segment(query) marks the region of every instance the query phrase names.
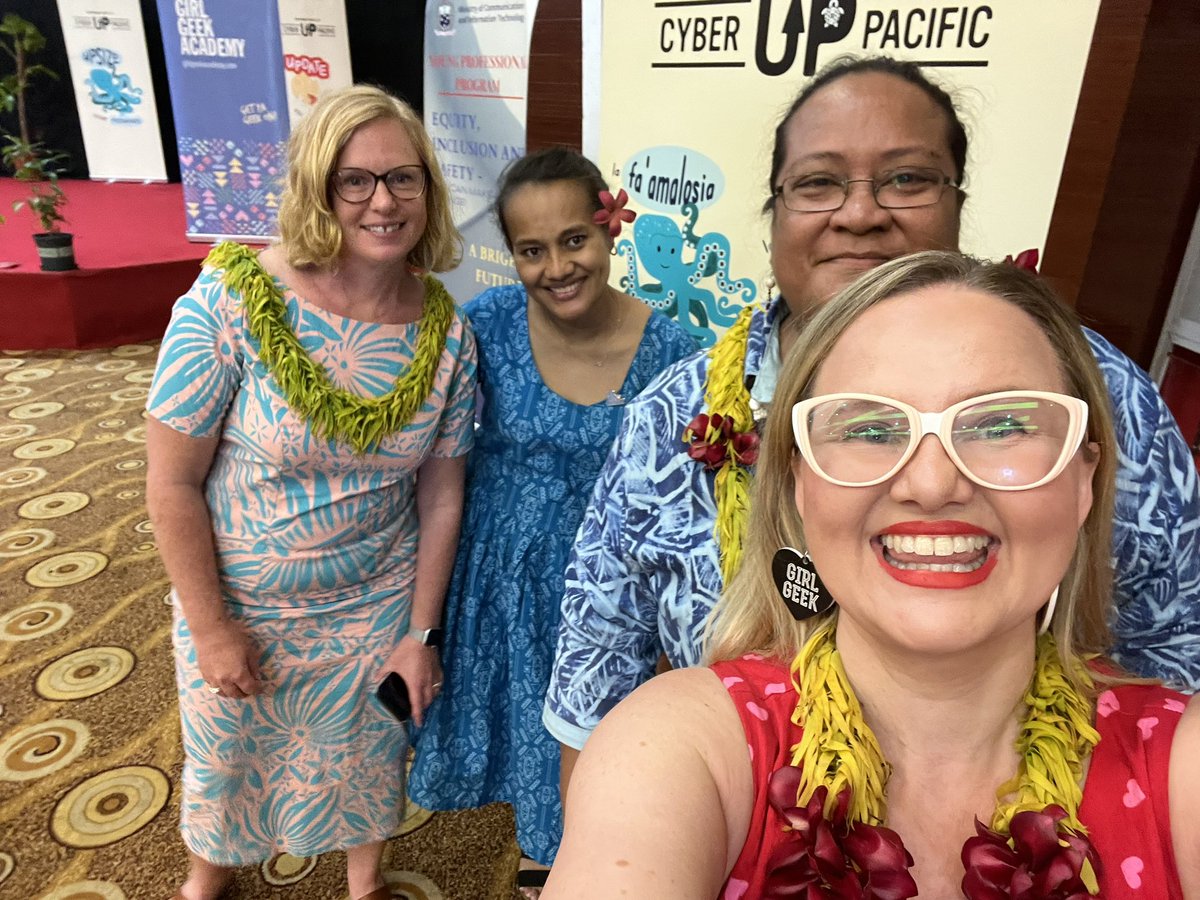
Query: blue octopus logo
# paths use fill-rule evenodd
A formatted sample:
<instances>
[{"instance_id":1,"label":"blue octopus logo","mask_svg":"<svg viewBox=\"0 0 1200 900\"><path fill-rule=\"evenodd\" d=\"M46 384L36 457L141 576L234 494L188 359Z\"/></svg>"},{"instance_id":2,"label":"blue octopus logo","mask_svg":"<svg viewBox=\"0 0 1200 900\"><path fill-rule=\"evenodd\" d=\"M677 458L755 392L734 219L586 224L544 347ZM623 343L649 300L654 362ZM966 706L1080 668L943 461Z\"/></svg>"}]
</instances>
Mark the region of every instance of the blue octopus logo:
<instances>
[{"instance_id":1,"label":"blue octopus logo","mask_svg":"<svg viewBox=\"0 0 1200 900\"><path fill-rule=\"evenodd\" d=\"M92 102L114 113L125 114L133 111L133 106L142 103L142 89L133 87L127 74L119 74L113 70L98 67L93 68L87 80Z\"/></svg>"},{"instance_id":2,"label":"blue octopus logo","mask_svg":"<svg viewBox=\"0 0 1200 900\"><path fill-rule=\"evenodd\" d=\"M625 260L627 273L620 278L620 285L628 293L677 320L704 348L716 341L718 327L723 330L732 325L741 309L756 297L757 290L751 278L730 278L730 243L725 235L715 232L697 236L695 227L700 215L696 203L687 203L681 209L687 220L682 230L672 218L655 214L640 214L633 226L633 242L623 238L614 251ZM701 281L714 277L719 294L701 287ZM740 295L741 304L733 301L732 295ZM638 257L642 267L639 279Z\"/></svg>"}]
</instances>

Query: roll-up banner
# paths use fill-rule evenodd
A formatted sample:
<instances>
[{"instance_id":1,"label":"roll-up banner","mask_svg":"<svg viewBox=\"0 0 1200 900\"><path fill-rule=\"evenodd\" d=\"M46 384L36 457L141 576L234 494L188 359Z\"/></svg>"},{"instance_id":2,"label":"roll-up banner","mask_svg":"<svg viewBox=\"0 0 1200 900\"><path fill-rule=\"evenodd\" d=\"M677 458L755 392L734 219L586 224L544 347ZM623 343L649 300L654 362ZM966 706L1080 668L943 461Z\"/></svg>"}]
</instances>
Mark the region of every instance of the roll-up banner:
<instances>
[{"instance_id":1,"label":"roll-up banner","mask_svg":"<svg viewBox=\"0 0 1200 900\"><path fill-rule=\"evenodd\" d=\"M57 0L90 177L96 180L167 181L166 170L141 10L138 0Z\"/></svg>"},{"instance_id":2,"label":"roll-up banner","mask_svg":"<svg viewBox=\"0 0 1200 900\"><path fill-rule=\"evenodd\" d=\"M278 0L283 56L287 89L290 126L294 127L323 94L353 84L344 0Z\"/></svg>"},{"instance_id":3,"label":"roll-up banner","mask_svg":"<svg viewBox=\"0 0 1200 900\"><path fill-rule=\"evenodd\" d=\"M500 173L510 160L524 156L525 140L528 52L536 2L498 2L494 0L460 0L454 3L429 1L426 7L424 118L451 194L454 219L465 240L463 264L442 277L452 295L463 304L485 288L516 281L511 259L490 211Z\"/></svg>"},{"instance_id":4,"label":"roll-up banner","mask_svg":"<svg viewBox=\"0 0 1200 900\"><path fill-rule=\"evenodd\" d=\"M177 138L189 239L202 240L233 236L267 239L272 235L285 166L285 147L289 128L278 10L275 0L158 0Z\"/></svg>"},{"instance_id":5,"label":"roll-up banner","mask_svg":"<svg viewBox=\"0 0 1200 900\"><path fill-rule=\"evenodd\" d=\"M927 0L709 0L705 3L603 0L603 59L584 59L585 72L601 68L598 163L608 179L626 188L639 217L631 233L619 240L611 276L654 307L688 314L701 339L711 344L732 311L761 298L763 278L769 274L769 219L761 211L766 198L773 130L794 97L823 65L842 55L887 55L914 62L953 95L970 135L961 236L963 250L995 259L1045 244L1100 0L1007 0L1003 3L944 3ZM726 252L713 255L696 249L710 245ZM666 259L659 248L678 251Z\"/></svg>"}]
</instances>

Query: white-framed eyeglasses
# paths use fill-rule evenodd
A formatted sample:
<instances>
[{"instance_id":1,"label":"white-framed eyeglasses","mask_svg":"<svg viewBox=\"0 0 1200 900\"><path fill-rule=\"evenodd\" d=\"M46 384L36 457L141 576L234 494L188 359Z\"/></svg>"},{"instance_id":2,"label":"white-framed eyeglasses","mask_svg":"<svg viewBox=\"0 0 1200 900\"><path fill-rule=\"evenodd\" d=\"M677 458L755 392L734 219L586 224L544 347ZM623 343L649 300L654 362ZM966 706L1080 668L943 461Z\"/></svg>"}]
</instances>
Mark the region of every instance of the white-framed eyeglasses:
<instances>
[{"instance_id":1,"label":"white-framed eyeglasses","mask_svg":"<svg viewBox=\"0 0 1200 900\"><path fill-rule=\"evenodd\" d=\"M878 485L894 476L911 459L925 435L935 435L958 470L974 483L987 488L1006 491L1026 490L1044 485L1059 475L1085 440L1089 407L1082 399L1062 394L1039 391L1006 391L982 395L958 402L940 412L923 412L909 404L883 396L860 393L840 393L821 395L800 401L792 407L792 423L795 441L803 458L819 476L832 483L850 488Z\"/></svg>"}]
</instances>

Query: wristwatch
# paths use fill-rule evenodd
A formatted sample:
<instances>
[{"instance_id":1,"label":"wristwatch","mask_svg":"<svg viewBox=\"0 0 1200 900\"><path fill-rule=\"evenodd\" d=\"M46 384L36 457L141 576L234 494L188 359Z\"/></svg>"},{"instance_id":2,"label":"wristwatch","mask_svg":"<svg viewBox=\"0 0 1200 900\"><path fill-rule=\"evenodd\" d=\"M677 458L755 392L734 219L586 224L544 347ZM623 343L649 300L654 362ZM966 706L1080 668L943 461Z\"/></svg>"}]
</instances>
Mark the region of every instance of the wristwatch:
<instances>
[{"instance_id":1,"label":"wristwatch","mask_svg":"<svg viewBox=\"0 0 1200 900\"><path fill-rule=\"evenodd\" d=\"M408 636L425 646L441 649L443 641L443 629L439 627L432 627L434 628L422 629L413 628L408 632Z\"/></svg>"}]
</instances>

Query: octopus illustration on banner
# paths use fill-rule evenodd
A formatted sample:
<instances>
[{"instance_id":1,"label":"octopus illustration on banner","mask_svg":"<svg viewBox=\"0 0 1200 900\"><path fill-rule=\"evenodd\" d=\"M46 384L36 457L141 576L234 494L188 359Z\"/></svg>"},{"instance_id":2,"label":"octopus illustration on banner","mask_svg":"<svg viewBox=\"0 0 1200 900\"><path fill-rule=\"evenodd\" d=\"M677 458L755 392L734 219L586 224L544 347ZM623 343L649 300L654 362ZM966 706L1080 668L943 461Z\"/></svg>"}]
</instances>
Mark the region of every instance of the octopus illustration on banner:
<instances>
[{"instance_id":1,"label":"octopus illustration on banner","mask_svg":"<svg viewBox=\"0 0 1200 900\"><path fill-rule=\"evenodd\" d=\"M704 348L712 345L721 332L732 325L740 311L756 297L757 291L753 278L734 277L729 238L718 231L702 233L698 227L701 211L718 200L724 188L724 177L714 162L699 152L682 147L662 146L639 151L625 163L622 183L639 205L658 211L640 213L633 225L633 239L622 238L613 250L625 262L618 281L623 290L678 321Z\"/></svg>"},{"instance_id":2,"label":"octopus illustration on banner","mask_svg":"<svg viewBox=\"0 0 1200 900\"><path fill-rule=\"evenodd\" d=\"M133 85L130 76L117 70L123 59L120 53L109 48L97 46L85 49L81 55L84 62L93 66L85 82L88 88L91 101L97 106L116 115L132 114L134 105L141 104L143 90Z\"/></svg>"}]
</instances>

